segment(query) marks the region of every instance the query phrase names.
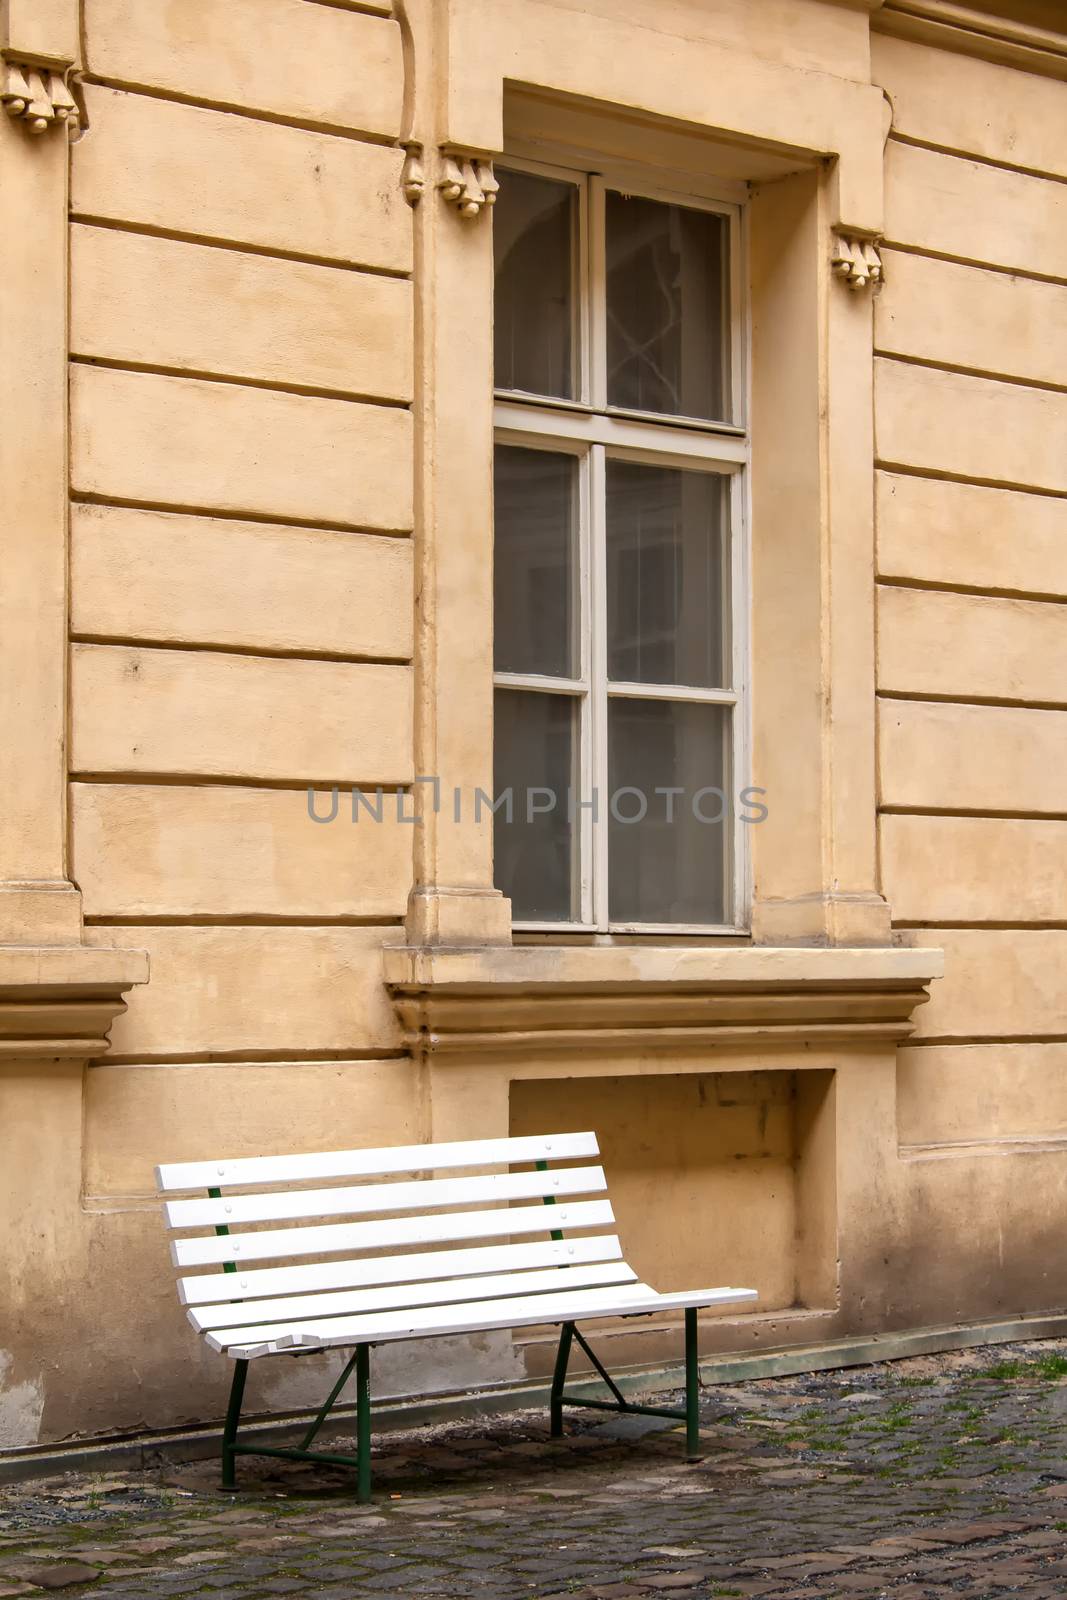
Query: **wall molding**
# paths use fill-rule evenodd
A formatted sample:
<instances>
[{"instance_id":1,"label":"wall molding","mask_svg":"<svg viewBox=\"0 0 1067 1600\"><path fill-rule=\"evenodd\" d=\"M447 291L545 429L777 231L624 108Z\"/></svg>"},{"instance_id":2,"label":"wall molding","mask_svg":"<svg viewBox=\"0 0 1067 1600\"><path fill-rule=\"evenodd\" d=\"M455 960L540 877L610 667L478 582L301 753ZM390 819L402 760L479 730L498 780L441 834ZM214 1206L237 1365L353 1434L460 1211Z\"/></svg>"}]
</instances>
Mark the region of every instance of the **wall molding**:
<instances>
[{"instance_id":1,"label":"wall molding","mask_svg":"<svg viewBox=\"0 0 1067 1600\"><path fill-rule=\"evenodd\" d=\"M0 949L0 1059L32 1060L36 1066L48 1060L90 1059L107 1052L109 1031L116 1017L126 1010L123 994L148 979L148 958L146 952L82 946L20 947Z\"/></svg>"},{"instance_id":2,"label":"wall molding","mask_svg":"<svg viewBox=\"0 0 1067 1600\"><path fill-rule=\"evenodd\" d=\"M1044 29L945 0L886 0L886 4L871 17L872 30L1046 76L1067 79L1067 30L1061 32Z\"/></svg>"}]
</instances>

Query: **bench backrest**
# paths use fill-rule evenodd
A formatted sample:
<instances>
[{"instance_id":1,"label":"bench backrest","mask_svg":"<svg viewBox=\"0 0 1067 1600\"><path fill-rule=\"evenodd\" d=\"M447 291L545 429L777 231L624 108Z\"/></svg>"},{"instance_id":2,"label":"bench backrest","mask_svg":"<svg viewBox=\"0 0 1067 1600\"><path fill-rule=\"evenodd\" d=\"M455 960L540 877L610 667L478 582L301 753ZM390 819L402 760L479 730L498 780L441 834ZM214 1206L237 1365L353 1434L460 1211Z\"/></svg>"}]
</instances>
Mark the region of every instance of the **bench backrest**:
<instances>
[{"instance_id":1,"label":"bench backrest","mask_svg":"<svg viewBox=\"0 0 1067 1600\"><path fill-rule=\"evenodd\" d=\"M179 1294L195 1327L204 1330L430 1305L626 1282L636 1276L622 1261L621 1243L611 1229L614 1220L601 1165L572 1164L599 1155L595 1133L572 1133L361 1150L176 1163L157 1167L157 1183L164 1194L206 1188L207 1197L167 1200L166 1219L171 1228L213 1230L171 1241L174 1265L217 1269L179 1279ZM250 1262L294 1260L293 1264L252 1267ZM456 1247L469 1240L509 1242ZM409 1173L454 1175L410 1178ZM533 1170L506 1170L527 1163Z\"/></svg>"}]
</instances>

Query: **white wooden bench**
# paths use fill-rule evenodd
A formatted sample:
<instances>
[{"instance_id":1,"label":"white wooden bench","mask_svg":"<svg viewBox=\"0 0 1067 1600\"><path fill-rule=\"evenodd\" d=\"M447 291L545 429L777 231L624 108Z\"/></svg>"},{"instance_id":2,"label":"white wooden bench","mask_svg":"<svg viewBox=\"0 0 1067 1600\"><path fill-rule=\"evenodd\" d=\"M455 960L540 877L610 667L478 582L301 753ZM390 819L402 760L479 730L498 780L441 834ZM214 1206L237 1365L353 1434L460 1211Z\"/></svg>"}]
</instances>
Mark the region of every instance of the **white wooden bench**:
<instances>
[{"instance_id":1,"label":"white wooden bench","mask_svg":"<svg viewBox=\"0 0 1067 1600\"><path fill-rule=\"evenodd\" d=\"M179 1234L170 1247L176 1267L214 1269L179 1278L179 1295L194 1328L235 1363L222 1449L223 1485L233 1487L238 1452L334 1462L356 1467L359 1501L371 1498L369 1352L372 1345L399 1340L548 1324L562 1325L550 1401L551 1433L562 1433L562 1406L579 1405L684 1418L689 1456L698 1453L697 1308L755 1300L753 1289L717 1288L662 1294L642 1283L623 1259L601 1165L573 1164L599 1154L595 1133L574 1133L360 1150L177 1163L157 1167L158 1186L165 1194L206 1188L208 1197L166 1200L166 1220ZM685 1311L686 1409L636 1405L625 1398L575 1326L581 1319L635 1316ZM284 1448L236 1440L248 1363L263 1356L355 1347L354 1352L298 1447ZM309 1449L354 1367L357 1380L357 1452L355 1458ZM613 1400L570 1399L563 1392L572 1341L577 1341L609 1388ZM474 1174L400 1179L398 1175L479 1168ZM666 1222L699 1226L699 1217Z\"/></svg>"}]
</instances>

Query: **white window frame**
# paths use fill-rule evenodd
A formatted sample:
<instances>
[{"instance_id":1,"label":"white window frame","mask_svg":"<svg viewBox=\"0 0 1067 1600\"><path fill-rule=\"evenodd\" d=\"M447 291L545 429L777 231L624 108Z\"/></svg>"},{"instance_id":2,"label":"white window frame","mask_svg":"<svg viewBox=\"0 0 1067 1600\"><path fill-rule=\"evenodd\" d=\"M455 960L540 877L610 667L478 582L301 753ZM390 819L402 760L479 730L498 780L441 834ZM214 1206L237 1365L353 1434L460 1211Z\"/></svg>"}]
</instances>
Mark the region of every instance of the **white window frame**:
<instances>
[{"instance_id":1,"label":"white window frame","mask_svg":"<svg viewBox=\"0 0 1067 1600\"><path fill-rule=\"evenodd\" d=\"M501 389L495 390L494 433L496 442L570 454L578 458L580 672L566 679L524 673L494 672L494 687L571 696L581 701L577 785L581 798L596 792L601 806L597 826L588 807L582 809L577 826L579 921L515 919L513 930L523 933L684 936L737 935L747 933L751 895L748 827L739 817L739 793L750 781L748 517L749 513L749 323L746 300L744 186L678 188L669 175L621 164L592 167L588 160L561 167L519 154L502 158L500 166L578 185L577 400L564 400ZM655 683L607 683L605 464L609 457L723 475L727 485L730 690ZM621 696L731 706L731 737L725 756L725 786L732 799L732 845L727 862L726 923L659 923L610 920L608 906L608 701ZM608 407L606 396L606 353L601 347L606 321L605 194L611 190L725 215L729 220L730 422L711 422Z\"/></svg>"}]
</instances>

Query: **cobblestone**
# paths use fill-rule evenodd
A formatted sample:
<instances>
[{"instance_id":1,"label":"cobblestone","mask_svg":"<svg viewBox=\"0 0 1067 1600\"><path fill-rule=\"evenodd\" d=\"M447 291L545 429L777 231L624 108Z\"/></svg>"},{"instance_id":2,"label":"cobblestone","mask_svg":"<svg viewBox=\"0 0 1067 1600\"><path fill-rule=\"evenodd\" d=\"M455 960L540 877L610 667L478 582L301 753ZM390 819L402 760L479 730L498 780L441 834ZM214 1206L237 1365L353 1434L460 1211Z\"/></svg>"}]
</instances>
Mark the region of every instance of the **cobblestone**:
<instances>
[{"instance_id":1,"label":"cobblestone","mask_svg":"<svg viewBox=\"0 0 1067 1600\"><path fill-rule=\"evenodd\" d=\"M545 1415L528 1413L379 1437L375 1445L376 1499L371 1509L355 1505L350 1473L245 1456L236 1495L220 1491L216 1463L95 1477L77 1475L0 1489L0 1597L54 1593L97 1600L285 1600L397 1600L424 1596L450 1600L722 1600L927 1600L948 1598L1066 1600L1067 1580L1067 1342L1048 1341L704 1391L702 1410L703 1458L688 1465L678 1427L572 1412L564 1445L548 1441Z\"/></svg>"}]
</instances>

